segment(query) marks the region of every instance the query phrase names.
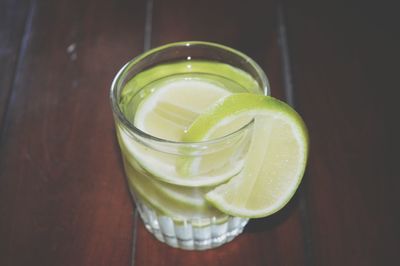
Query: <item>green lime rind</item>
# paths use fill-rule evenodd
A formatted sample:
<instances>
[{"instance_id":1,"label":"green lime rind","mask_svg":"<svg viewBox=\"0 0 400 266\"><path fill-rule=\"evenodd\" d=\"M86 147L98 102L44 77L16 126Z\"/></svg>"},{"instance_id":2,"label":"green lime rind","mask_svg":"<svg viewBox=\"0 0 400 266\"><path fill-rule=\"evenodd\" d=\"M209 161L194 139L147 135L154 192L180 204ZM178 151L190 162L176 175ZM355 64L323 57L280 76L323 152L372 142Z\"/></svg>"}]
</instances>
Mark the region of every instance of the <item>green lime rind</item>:
<instances>
[{"instance_id":1,"label":"green lime rind","mask_svg":"<svg viewBox=\"0 0 400 266\"><path fill-rule=\"evenodd\" d=\"M245 72L226 64L212 61L192 60L188 61L182 61L156 66L138 74L128 81L121 93L120 104L122 111L125 113L124 106L128 106L132 99L140 90L149 84L159 79L174 75L191 73L212 75L219 76L226 79L234 81L236 83L246 90L253 93L261 93L257 83L250 75Z\"/></svg>"},{"instance_id":2,"label":"green lime rind","mask_svg":"<svg viewBox=\"0 0 400 266\"><path fill-rule=\"evenodd\" d=\"M247 208L247 205L243 205L233 203L232 197L240 198L241 196L239 187L248 185L242 181L246 181L245 173L245 169L238 175L234 177L226 183L219 186L205 195L206 199L217 208L227 214L235 216L250 218L258 218L270 215L282 209L293 196L299 185L304 174L308 153L308 147L309 141L308 132L305 123L298 113L285 103L272 97L243 93L229 96L222 100L203 114L197 118L189 128L185 137L185 141L199 141L207 139L209 132L219 125L223 119L234 119L244 114L267 116L280 119L291 126L291 132L295 132L293 135L299 145L300 158L293 174L290 178L294 182L285 183L284 193L279 194L278 199L268 206L256 210ZM283 185L273 179L273 184L278 185L278 188L266 188L265 194L275 189L280 190L279 186ZM232 194L232 191L238 191L239 195ZM266 138L265 143L268 143Z\"/></svg>"},{"instance_id":3,"label":"green lime rind","mask_svg":"<svg viewBox=\"0 0 400 266\"><path fill-rule=\"evenodd\" d=\"M206 140L207 134L216 125L223 119L236 116L242 113L256 114L260 110L273 112L275 116L281 115L293 121L299 128L303 139L308 143L308 132L305 124L302 118L294 109L284 102L273 97L248 93L237 93L222 99L197 118L190 126L183 138L184 141L191 142L202 141Z\"/></svg>"},{"instance_id":4,"label":"green lime rind","mask_svg":"<svg viewBox=\"0 0 400 266\"><path fill-rule=\"evenodd\" d=\"M228 215L246 218L263 218L271 215L281 210L292 198L296 192L300 184L305 171L306 164L304 162L304 166L299 174L299 178L296 178L297 182L294 185L292 190L286 196L284 200L280 202L277 206L271 208L267 211L256 213L247 209L243 208L238 210L237 208L228 208L225 202L221 200L221 199L218 195L220 192L217 190L226 184L224 184L212 191L211 191L205 195L206 200L219 210Z\"/></svg>"}]
</instances>

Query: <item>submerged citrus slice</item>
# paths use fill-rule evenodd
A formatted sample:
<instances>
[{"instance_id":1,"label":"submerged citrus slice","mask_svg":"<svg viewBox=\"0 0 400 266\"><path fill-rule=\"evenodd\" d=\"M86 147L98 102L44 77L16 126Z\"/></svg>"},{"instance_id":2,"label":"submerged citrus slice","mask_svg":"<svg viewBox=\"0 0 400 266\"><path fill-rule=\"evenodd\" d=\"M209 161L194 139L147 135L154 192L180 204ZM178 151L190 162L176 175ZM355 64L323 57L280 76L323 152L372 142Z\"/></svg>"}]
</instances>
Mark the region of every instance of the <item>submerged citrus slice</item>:
<instances>
[{"instance_id":1,"label":"submerged citrus slice","mask_svg":"<svg viewBox=\"0 0 400 266\"><path fill-rule=\"evenodd\" d=\"M147 171L152 174L155 178L171 184L193 187L204 186L210 186L223 183L241 170L242 164L230 164L224 162L231 158L230 154L238 154L246 144L239 136L235 139L236 143L232 145L214 145L214 149L187 145L171 145L166 141L162 141L155 146L149 146L149 141L139 136L132 137L121 125L118 133L121 144L128 156L132 157ZM220 83L213 80L203 80L191 75L184 77L171 77L152 84L149 90L145 90L139 102L134 119L134 125L141 130L158 138L180 142L188 126L202 113L221 99L232 93ZM221 158L225 156L225 161Z\"/></svg>"},{"instance_id":2,"label":"submerged citrus slice","mask_svg":"<svg viewBox=\"0 0 400 266\"><path fill-rule=\"evenodd\" d=\"M197 118L188 129L184 139L188 141L200 141L228 134L233 130L252 120L253 125L250 146L246 155L242 171L224 184L218 186L206 194L206 199L223 212L240 217L265 217L281 209L292 197L300 183L305 169L308 151L308 137L306 128L302 119L290 106L272 97L247 93L237 93L224 98Z\"/></svg>"},{"instance_id":3,"label":"submerged citrus slice","mask_svg":"<svg viewBox=\"0 0 400 266\"><path fill-rule=\"evenodd\" d=\"M203 195L207 192L207 188L195 188L180 186L176 186L155 180L144 171L139 170L129 162L125 161L125 169L128 175L128 182L135 195L159 212L169 216L176 220L183 220L188 217L197 218L204 218L210 216L222 217L223 215L219 211L208 204ZM128 158L124 157L124 161Z\"/></svg>"},{"instance_id":4,"label":"submerged citrus slice","mask_svg":"<svg viewBox=\"0 0 400 266\"><path fill-rule=\"evenodd\" d=\"M145 98L139 105L134 120L134 125L143 131L159 138L174 141L181 141L182 136L186 129L200 113L204 111L208 106L213 104L222 97L229 95L230 92L212 83L203 81L195 78L181 79L171 79L166 82L162 82L152 87L152 93Z\"/></svg>"}]
</instances>

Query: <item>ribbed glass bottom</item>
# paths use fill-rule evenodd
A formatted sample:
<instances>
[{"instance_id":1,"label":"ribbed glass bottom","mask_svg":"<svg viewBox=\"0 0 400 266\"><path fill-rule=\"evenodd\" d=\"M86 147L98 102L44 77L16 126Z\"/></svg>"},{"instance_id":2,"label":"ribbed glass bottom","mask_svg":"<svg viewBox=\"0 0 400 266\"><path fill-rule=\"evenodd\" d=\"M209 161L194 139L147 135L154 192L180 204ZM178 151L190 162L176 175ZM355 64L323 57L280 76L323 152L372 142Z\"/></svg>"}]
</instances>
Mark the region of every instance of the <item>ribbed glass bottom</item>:
<instances>
[{"instance_id":1,"label":"ribbed glass bottom","mask_svg":"<svg viewBox=\"0 0 400 266\"><path fill-rule=\"evenodd\" d=\"M236 217L229 217L223 222L207 219L207 221L202 220L201 224L188 221L182 222L176 222L171 217L160 215L142 202L136 201L136 205L146 228L159 240L173 247L189 250L204 250L214 248L226 243L232 240L242 232L249 219Z\"/></svg>"}]
</instances>

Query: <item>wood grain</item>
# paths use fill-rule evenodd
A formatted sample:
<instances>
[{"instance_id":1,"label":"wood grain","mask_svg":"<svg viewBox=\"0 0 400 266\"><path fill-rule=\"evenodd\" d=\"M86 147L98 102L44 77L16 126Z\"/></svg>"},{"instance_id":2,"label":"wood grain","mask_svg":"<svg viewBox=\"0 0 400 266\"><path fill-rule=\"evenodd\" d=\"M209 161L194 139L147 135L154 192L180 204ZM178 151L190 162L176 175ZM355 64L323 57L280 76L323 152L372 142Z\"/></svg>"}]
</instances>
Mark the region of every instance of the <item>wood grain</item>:
<instances>
[{"instance_id":1,"label":"wood grain","mask_svg":"<svg viewBox=\"0 0 400 266\"><path fill-rule=\"evenodd\" d=\"M23 48L23 40L22 40L28 20L29 16L28 12L29 8L29 2L20 0L5 0L0 2L0 89L0 129L3 122L9 99L11 90L17 69L19 55Z\"/></svg>"},{"instance_id":2,"label":"wood grain","mask_svg":"<svg viewBox=\"0 0 400 266\"><path fill-rule=\"evenodd\" d=\"M394 167L398 158L396 150L399 146L394 134L398 129L398 118L394 109L396 99L394 87L397 83L398 45L395 35L397 23L392 23L394 13L387 7L349 2L343 3L339 2L319 3L315 1L304 1L300 4L295 1L287 1L288 27L293 66L296 103L309 128L311 143L311 152L307 176L308 180L306 189L310 216L310 223L314 265L399 265L398 252L400 241L398 207L399 198L397 191L400 183Z\"/></svg>"},{"instance_id":3,"label":"wood grain","mask_svg":"<svg viewBox=\"0 0 400 266\"><path fill-rule=\"evenodd\" d=\"M22 56L8 109L1 141L0 168L0 265L129 265L131 257L132 212L133 208L126 187L114 134L114 128L108 97L108 92L113 76L125 62L143 49L144 12L144 2L120 1L32 1L30 6L32 17L30 30L26 34L26 50Z\"/></svg>"}]
</instances>

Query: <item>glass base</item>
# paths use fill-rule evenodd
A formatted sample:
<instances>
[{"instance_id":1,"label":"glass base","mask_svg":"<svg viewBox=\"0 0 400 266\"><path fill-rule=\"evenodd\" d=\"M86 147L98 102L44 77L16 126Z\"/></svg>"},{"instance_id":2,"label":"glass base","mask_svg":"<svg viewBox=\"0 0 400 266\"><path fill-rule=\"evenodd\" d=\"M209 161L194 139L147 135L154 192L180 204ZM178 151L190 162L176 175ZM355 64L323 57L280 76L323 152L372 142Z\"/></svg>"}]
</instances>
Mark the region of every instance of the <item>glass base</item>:
<instances>
[{"instance_id":1,"label":"glass base","mask_svg":"<svg viewBox=\"0 0 400 266\"><path fill-rule=\"evenodd\" d=\"M167 244L170 246L187 250L204 250L214 248L231 241L242 232L249 219L245 218L227 216L227 219L222 222L217 222L212 219L207 219L208 221L202 221L201 225L194 225L194 223L189 221L181 222L176 222L170 217L164 215L160 215L155 211L141 202L135 202L147 230L151 232L158 240Z\"/></svg>"}]
</instances>

